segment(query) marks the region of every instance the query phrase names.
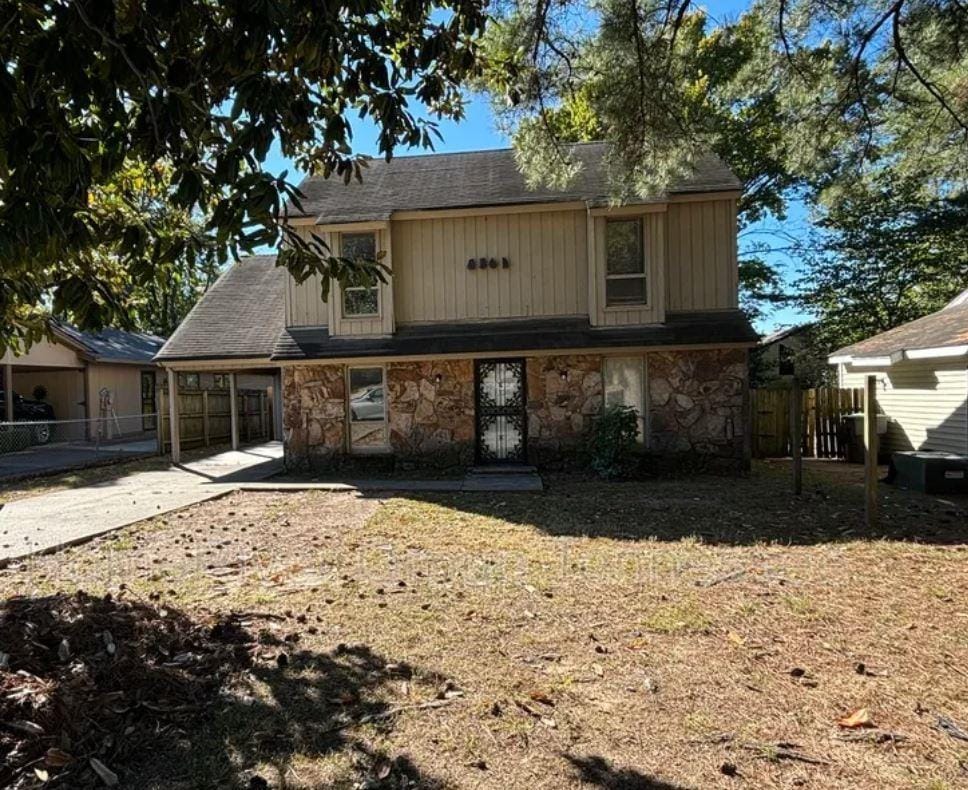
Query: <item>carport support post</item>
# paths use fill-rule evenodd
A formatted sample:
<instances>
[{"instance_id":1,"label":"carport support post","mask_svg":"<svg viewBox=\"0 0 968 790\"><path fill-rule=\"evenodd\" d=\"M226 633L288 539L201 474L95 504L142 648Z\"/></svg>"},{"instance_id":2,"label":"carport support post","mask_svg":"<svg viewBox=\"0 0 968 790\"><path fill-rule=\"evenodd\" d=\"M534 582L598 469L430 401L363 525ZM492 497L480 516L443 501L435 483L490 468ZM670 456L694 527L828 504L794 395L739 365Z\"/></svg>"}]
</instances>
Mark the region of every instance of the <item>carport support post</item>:
<instances>
[{"instance_id":1,"label":"carport support post","mask_svg":"<svg viewBox=\"0 0 968 790\"><path fill-rule=\"evenodd\" d=\"M169 411L169 419L171 446L171 459L173 464L180 464L180 430L178 384L176 371L168 367L167 371L168 385Z\"/></svg>"},{"instance_id":2,"label":"carport support post","mask_svg":"<svg viewBox=\"0 0 968 790\"><path fill-rule=\"evenodd\" d=\"M13 410L14 406L13 397L13 367L10 363L3 366L3 373L5 400L5 404L3 420L8 423L13 422Z\"/></svg>"},{"instance_id":3,"label":"carport support post","mask_svg":"<svg viewBox=\"0 0 968 790\"><path fill-rule=\"evenodd\" d=\"M869 375L865 378L864 397L864 409L865 483L865 519L868 529L876 528L877 518L877 472L878 444L876 398L876 391L877 381L875 375Z\"/></svg>"},{"instance_id":4,"label":"carport support post","mask_svg":"<svg viewBox=\"0 0 968 790\"><path fill-rule=\"evenodd\" d=\"M791 449L793 472L793 489L795 495L800 495L802 491L802 395L799 381L795 376L791 384L790 400L790 423Z\"/></svg>"},{"instance_id":5,"label":"carport support post","mask_svg":"<svg viewBox=\"0 0 968 790\"><path fill-rule=\"evenodd\" d=\"M239 446L238 413L236 373L229 373L230 405L231 443L232 450L237 450Z\"/></svg>"}]
</instances>

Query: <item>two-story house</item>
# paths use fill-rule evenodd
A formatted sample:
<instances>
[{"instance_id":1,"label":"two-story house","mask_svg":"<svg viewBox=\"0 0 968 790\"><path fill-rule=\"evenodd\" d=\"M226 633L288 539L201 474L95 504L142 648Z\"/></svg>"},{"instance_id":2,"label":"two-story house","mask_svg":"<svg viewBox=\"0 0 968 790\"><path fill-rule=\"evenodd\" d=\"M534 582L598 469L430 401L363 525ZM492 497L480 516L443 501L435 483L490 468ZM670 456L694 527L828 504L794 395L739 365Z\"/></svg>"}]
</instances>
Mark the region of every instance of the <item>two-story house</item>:
<instances>
[{"instance_id":1,"label":"two-story house","mask_svg":"<svg viewBox=\"0 0 968 790\"><path fill-rule=\"evenodd\" d=\"M529 190L509 150L402 157L370 163L362 183L312 177L301 184L303 213L288 220L300 233L321 235L336 255L372 259L379 253L392 274L384 285L341 289L335 282L325 302L317 278L298 284L268 256L242 260L222 276L157 357L167 368L272 369L279 371L286 458L293 465L345 455L377 453L441 465L527 461L541 465L570 456L605 404L624 403L639 411L642 443L658 453L698 453L727 469L744 467L749 349L758 339L738 306L736 215L740 184L723 164L713 157L702 162L693 177L656 198L616 207L609 202L600 143L574 148L585 168L567 191Z\"/></svg>"}]
</instances>

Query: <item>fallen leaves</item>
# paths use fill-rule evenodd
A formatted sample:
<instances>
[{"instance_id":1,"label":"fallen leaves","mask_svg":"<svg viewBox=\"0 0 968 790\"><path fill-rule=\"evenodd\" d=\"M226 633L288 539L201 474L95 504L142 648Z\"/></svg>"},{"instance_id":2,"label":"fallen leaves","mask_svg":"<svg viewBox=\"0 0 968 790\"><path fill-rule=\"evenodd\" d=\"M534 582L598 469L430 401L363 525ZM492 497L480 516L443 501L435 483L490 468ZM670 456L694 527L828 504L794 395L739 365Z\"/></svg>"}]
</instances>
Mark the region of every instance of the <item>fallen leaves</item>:
<instances>
[{"instance_id":1,"label":"fallen leaves","mask_svg":"<svg viewBox=\"0 0 968 790\"><path fill-rule=\"evenodd\" d=\"M861 708L854 711L846 717L841 718L838 722L838 726L843 728L850 729L874 727L874 720L869 710L865 708Z\"/></svg>"}]
</instances>

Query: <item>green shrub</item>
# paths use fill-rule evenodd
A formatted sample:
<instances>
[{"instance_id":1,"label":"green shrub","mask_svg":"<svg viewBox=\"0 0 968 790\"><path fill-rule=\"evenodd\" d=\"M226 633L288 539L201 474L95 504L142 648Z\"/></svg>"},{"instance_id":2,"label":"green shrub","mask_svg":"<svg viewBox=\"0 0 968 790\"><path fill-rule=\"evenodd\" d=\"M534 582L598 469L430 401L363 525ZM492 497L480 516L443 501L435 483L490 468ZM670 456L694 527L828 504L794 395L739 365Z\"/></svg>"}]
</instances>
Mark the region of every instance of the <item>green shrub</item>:
<instances>
[{"instance_id":1,"label":"green shrub","mask_svg":"<svg viewBox=\"0 0 968 790\"><path fill-rule=\"evenodd\" d=\"M638 433L638 415L635 409L621 405L614 405L606 408L602 415L594 422L586 439L584 449L588 464L600 477L607 479L624 476L631 472L635 465L633 454Z\"/></svg>"}]
</instances>

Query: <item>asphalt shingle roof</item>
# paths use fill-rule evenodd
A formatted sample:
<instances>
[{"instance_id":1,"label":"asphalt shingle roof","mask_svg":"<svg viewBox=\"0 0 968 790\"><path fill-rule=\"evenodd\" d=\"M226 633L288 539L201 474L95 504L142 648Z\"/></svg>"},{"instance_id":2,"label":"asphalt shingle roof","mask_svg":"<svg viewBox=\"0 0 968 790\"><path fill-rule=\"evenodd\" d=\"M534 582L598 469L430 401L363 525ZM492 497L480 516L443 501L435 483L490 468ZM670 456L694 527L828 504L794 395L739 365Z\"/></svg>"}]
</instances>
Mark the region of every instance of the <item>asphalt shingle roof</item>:
<instances>
[{"instance_id":1,"label":"asphalt shingle roof","mask_svg":"<svg viewBox=\"0 0 968 790\"><path fill-rule=\"evenodd\" d=\"M847 346L832 353L830 357L873 357L888 356L908 350L968 345L968 289L944 308L914 321L899 326L885 332Z\"/></svg>"},{"instance_id":2,"label":"asphalt shingle roof","mask_svg":"<svg viewBox=\"0 0 968 790\"><path fill-rule=\"evenodd\" d=\"M276 345L273 360L301 360L327 358L363 357L535 350L704 344L715 334L716 342L753 345L758 338L742 311L733 310L713 313L668 313L664 324L610 328L591 328L587 317L511 320L489 323L484 332L481 324L453 323L409 326L400 327L392 337L355 338L330 336L325 328L307 327L290 327L282 332Z\"/></svg>"},{"instance_id":3,"label":"asphalt shingle roof","mask_svg":"<svg viewBox=\"0 0 968 790\"><path fill-rule=\"evenodd\" d=\"M88 356L97 361L128 363L150 363L165 342L164 338L150 333L132 332L109 328L94 332L82 331L64 322L54 320L52 327L53 331L81 348Z\"/></svg>"},{"instance_id":4,"label":"asphalt shingle roof","mask_svg":"<svg viewBox=\"0 0 968 790\"><path fill-rule=\"evenodd\" d=\"M583 164L581 172L567 190L529 189L515 162L512 149L395 157L391 161L371 160L363 173L363 181L346 184L339 178L309 177L300 184L302 212L291 206L289 215L314 217L318 223L329 224L388 219L395 210L422 210L547 202L584 201L592 205L607 204L610 195L604 163L605 147L601 142L573 145L573 156ZM693 176L672 188L669 193L709 192L737 190L742 185L721 160L711 154L700 161Z\"/></svg>"},{"instance_id":5,"label":"asphalt shingle roof","mask_svg":"<svg viewBox=\"0 0 968 790\"><path fill-rule=\"evenodd\" d=\"M276 267L276 255L263 255L243 258L227 269L198 302L154 359L158 361L170 361L182 359L216 359L268 358L285 324L285 271Z\"/></svg>"}]
</instances>

